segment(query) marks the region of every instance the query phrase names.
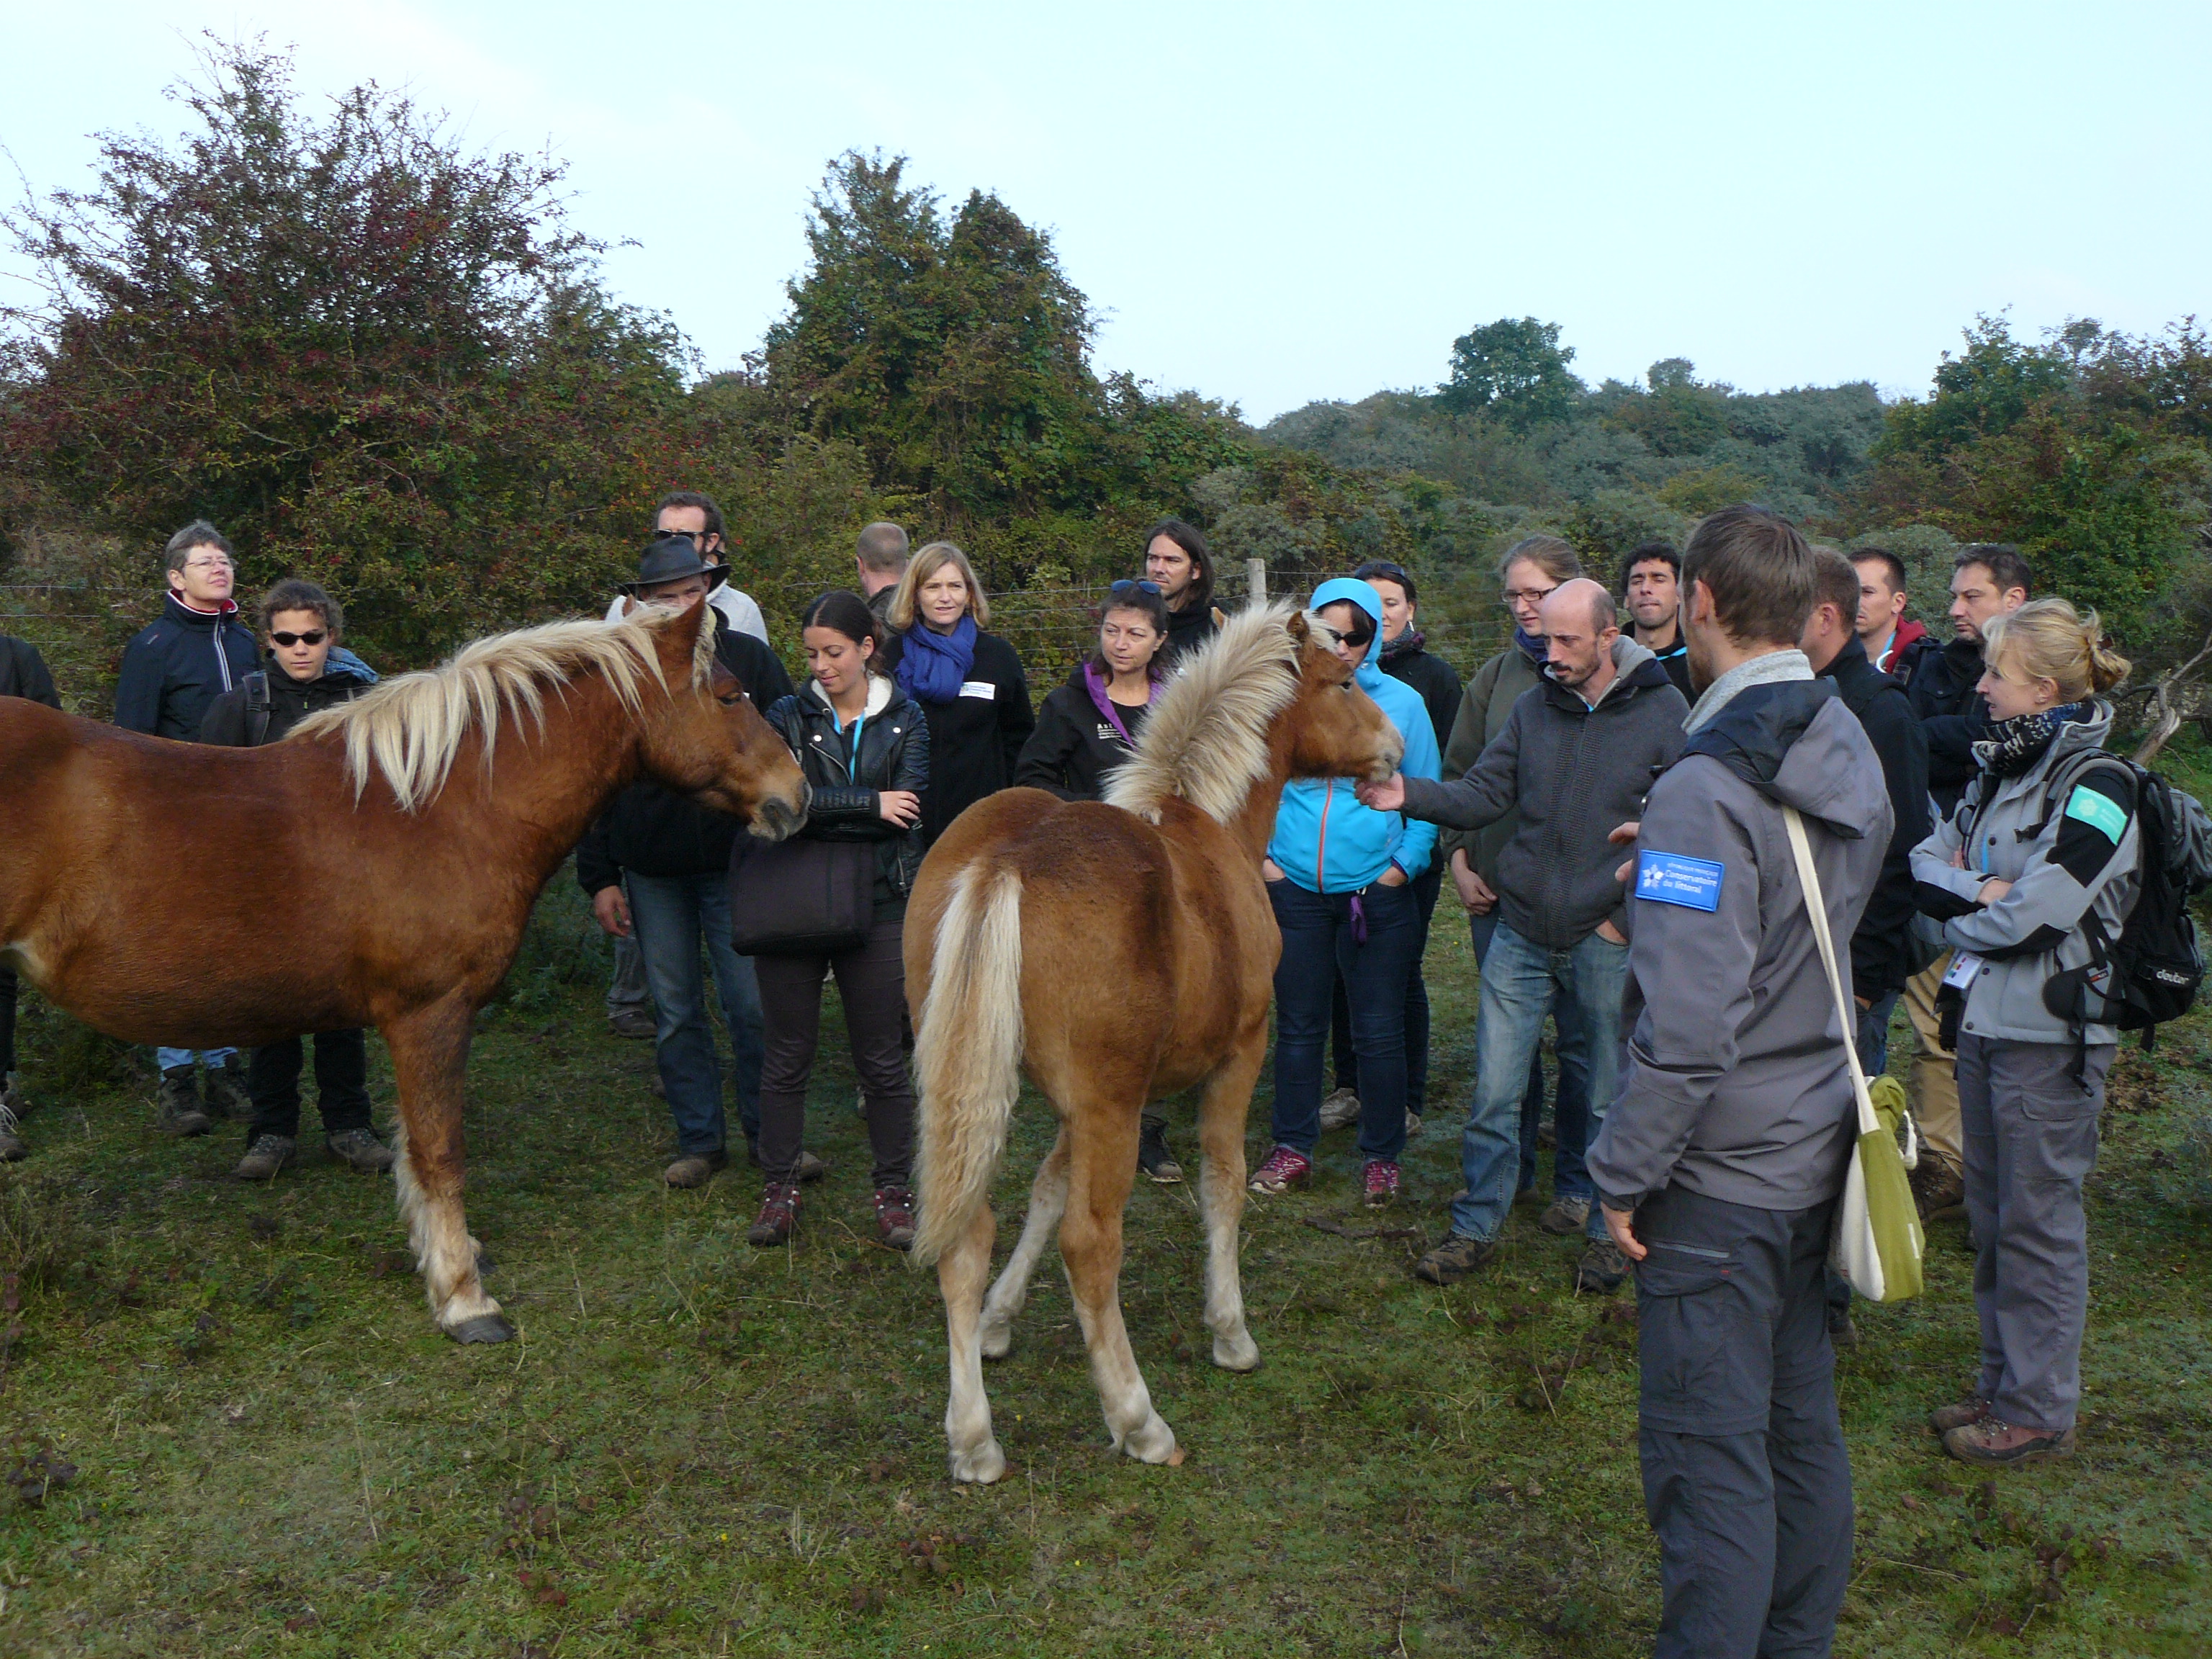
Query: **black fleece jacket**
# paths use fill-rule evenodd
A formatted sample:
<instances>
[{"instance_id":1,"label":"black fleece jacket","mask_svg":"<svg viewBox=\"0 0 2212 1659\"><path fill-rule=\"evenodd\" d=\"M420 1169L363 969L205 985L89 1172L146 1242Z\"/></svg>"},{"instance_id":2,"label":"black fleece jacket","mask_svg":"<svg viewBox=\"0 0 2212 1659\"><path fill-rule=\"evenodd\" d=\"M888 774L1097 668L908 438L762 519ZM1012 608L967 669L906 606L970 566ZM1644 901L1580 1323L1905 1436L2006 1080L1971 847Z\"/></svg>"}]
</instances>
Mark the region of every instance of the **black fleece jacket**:
<instances>
[{"instance_id":1,"label":"black fleece jacket","mask_svg":"<svg viewBox=\"0 0 2212 1659\"><path fill-rule=\"evenodd\" d=\"M1918 659L1906 691L1928 743L1929 791L1942 817L1948 817L1980 769L1972 745L1990 734L1988 702L1974 689L1984 671L1980 641L1954 638L1936 653Z\"/></svg>"},{"instance_id":2,"label":"black fleece jacket","mask_svg":"<svg viewBox=\"0 0 2212 1659\"><path fill-rule=\"evenodd\" d=\"M374 683L343 668L328 669L314 681L303 684L294 679L271 659L259 671L267 681L268 725L258 740L264 745L278 742L308 715L349 701ZM197 738L201 743L233 747L255 746L249 712L251 675L236 689L216 698L210 707Z\"/></svg>"},{"instance_id":3,"label":"black fleece jacket","mask_svg":"<svg viewBox=\"0 0 2212 1659\"><path fill-rule=\"evenodd\" d=\"M1908 975L1909 933L1916 907L1910 854L1931 830L1928 800L1928 753L1926 739L1903 687L1870 662L1862 642L1854 634L1822 674L1833 680L1846 707L1858 718L1881 764L1894 821L1880 873L1850 944L1855 993L1871 1000L1905 987Z\"/></svg>"},{"instance_id":4,"label":"black fleece jacket","mask_svg":"<svg viewBox=\"0 0 2212 1659\"><path fill-rule=\"evenodd\" d=\"M970 671L963 691L947 702L922 702L930 738L929 788L925 797L923 826L926 840L931 843L971 804L1010 785L1021 750L1036 723L1023 667L1012 645L1000 635L978 631ZM882 648L887 670L894 671L902 651L902 638L895 638Z\"/></svg>"},{"instance_id":5,"label":"black fleece jacket","mask_svg":"<svg viewBox=\"0 0 2212 1659\"><path fill-rule=\"evenodd\" d=\"M1083 665L1077 665L1066 683L1048 694L1040 708L1036 726L1018 757L1012 784L1043 788L1066 800L1101 799L1109 775L1134 752L1097 707L1085 678ZM1117 705L1116 710L1133 738L1139 732L1150 705L1133 708Z\"/></svg>"},{"instance_id":6,"label":"black fleece jacket","mask_svg":"<svg viewBox=\"0 0 2212 1659\"><path fill-rule=\"evenodd\" d=\"M52 675L36 648L29 641L12 635L0 635L0 696L21 697L58 709L61 705Z\"/></svg>"},{"instance_id":7,"label":"black fleece jacket","mask_svg":"<svg viewBox=\"0 0 2212 1659\"><path fill-rule=\"evenodd\" d=\"M1211 638L1218 628L1213 617L1214 604L1211 599L1193 603L1182 611L1170 611L1167 639L1159 650L1158 659L1163 671L1171 672L1177 660L1184 654Z\"/></svg>"},{"instance_id":8,"label":"black fleece jacket","mask_svg":"<svg viewBox=\"0 0 2212 1659\"><path fill-rule=\"evenodd\" d=\"M1446 661L1426 652L1418 633L1409 630L1383 645L1376 659L1382 670L1414 690L1429 712L1440 757L1449 742L1463 690L1458 672Z\"/></svg>"}]
</instances>

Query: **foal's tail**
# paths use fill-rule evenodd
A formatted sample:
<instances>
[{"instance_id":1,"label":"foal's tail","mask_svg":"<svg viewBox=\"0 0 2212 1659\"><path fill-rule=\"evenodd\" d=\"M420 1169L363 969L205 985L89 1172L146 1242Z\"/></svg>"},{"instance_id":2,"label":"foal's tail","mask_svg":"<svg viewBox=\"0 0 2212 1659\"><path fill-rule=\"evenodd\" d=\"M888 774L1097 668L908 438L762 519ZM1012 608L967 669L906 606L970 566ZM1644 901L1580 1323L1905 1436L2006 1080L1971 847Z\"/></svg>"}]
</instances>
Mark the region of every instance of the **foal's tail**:
<instances>
[{"instance_id":1,"label":"foal's tail","mask_svg":"<svg viewBox=\"0 0 2212 1659\"><path fill-rule=\"evenodd\" d=\"M1023 1044L1021 881L1017 872L971 863L956 877L933 942L932 978L915 1041L920 1087L917 1229L910 1256L918 1266L933 1262L965 1232L979 1206L988 1202L989 1184L1002 1154L1018 1090Z\"/></svg>"}]
</instances>

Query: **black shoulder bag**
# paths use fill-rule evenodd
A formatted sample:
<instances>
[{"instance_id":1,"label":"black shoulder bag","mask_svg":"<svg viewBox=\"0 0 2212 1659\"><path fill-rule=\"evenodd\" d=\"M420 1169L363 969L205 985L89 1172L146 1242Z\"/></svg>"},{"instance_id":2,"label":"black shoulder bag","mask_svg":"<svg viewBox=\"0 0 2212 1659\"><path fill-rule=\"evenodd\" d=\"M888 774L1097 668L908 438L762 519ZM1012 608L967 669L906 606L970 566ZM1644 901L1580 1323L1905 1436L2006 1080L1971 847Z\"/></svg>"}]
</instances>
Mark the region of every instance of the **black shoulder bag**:
<instances>
[{"instance_id":1,"label":"black shoulder bag","mask_svg":"<svg viewBox=\"0 0 2212 1659\"><path fill-rule=\"evenodd\" d=\"M872 927L877 858L875 842L834 842L799 836L773 844L741 832L733 844L730 882L733 949L744 955L833 955L860 946Z\"/></svg>"}]
</instances>

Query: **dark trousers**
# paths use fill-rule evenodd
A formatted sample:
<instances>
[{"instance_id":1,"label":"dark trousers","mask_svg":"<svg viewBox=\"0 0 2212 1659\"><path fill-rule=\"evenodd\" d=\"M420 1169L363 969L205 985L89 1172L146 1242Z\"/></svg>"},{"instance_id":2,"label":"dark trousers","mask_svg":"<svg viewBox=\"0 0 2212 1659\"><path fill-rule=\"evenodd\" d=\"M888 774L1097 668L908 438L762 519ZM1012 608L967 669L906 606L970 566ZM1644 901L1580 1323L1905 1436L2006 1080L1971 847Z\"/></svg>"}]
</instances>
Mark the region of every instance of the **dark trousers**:
<instances>
[{"instance_id":1,"label":"dark trousers","mask_svg":"<svg viewBox=\"0 0 2212 1659\"><path fill-rule=\"evenodd\" d=\"M1763 1211L1668 1188L1638 1207L1634 1231L1650 1254L1637 1267L1641 1371L1640 1453L1648 1518L1660 1540L1662 1607L1655 1659L1763 1659L1829 1655L1848 1577L1853 1527L1851 1479L1833 1390L1833 1352L1826 1334L1822 1285L1833 1201L1796 1212Z\"/></svg>"},{"instance_id":2,"label":"dark trousers","mask_svg":"<svg viewBox=\"0 0 2212 1659\"><path fill-rule=\"evenodd\" d=\"M16 1059L15 1044L18 994L17 976L12 969L0 966L0 1077L15 1071Z\"/></svg>"},{"instance_id":3,"label":"dark trousers","mask_svg":"<svg viewBox=\"0 0 2212 1659\"><path fill-rule=\"evenodd\" d=\"M1419 941L1408 979L1404 1017L1407 1109L1417 1116L1425 1116L1431 1011L1422 970L1432 914L1437 902L1443 872L1440 866L1432 863L1431 868L1410 884L1419 912ZM1335 1087L1358 1092L1357 1052L1352 1037L1349 1005L1340 975L1333 997L1331 1042Z\"/></svg>"},{"instance_id":4,"label":"dark trousers","mask_svg":"<svg viewBox=\"0 0 2212 1659\"><path fill-rule=\"evenodd\" d=\"M1367 1159L1396 1160L1404 1147L1407 1104L1406 981L1417 960L1421 928L1413 886L1370 885L1361 894L1318 894L1283 878L1267 884L1283 945L1275 976L1277 1041L1274 1059L1273 1135L1276 1142L1310 1155L1318 1141L1323 1046L1328 1036L1333 988L1340 975L1348 1000L1360 1081L1359 1152Z\"/></svg>"},{"instance_id":5,"label":"dark trousers","mask_svg":"<svg viewBox=\"0 0 2212 1659\"><path fill-rule=\"evenodd\" d=\"M1572 998L1555 994L1551 1005L1559 1072L1553 1098L1554 1138L1554 1196L1592 1198L1595 1193L1584 1164L1588 1132L1589 1078L1582 1054L1580 1006ZM1533 1191L1536 1182L1539 1134L1543 1116L1545 1083L1540 1046L1531 1057L1528 1084L1521 1103L1519 1166L1516 1192ZM1489 915L1469 917L1471 942L1480 971L1500 922L1495 906Z\"/></svg>"},{"instance_id":6,"label":"dark trousers","mask_svg":"<svg viewBox=\"0 0 2212 1659\"><path fill-rule=\"evenodd\" d=\"M760 1157L769 1181L787 1182L795 1179L803 1140L805 1094L818 1040L822 989L826 975L835 972L843 1007L852 1057L865 1097L877 1188L908 1184L914 1136L915 1100L902 1041L905 1008L901 916L877 919L865 944L837 955L758 956L754 960L765 1022L766 1041L760 1093Z\"/></svg>"},{"instance_id":7,"label":"dark trousers","mask_svg":"<svg viewBox=\"0 0 2212 1659\"><path fill-rule=\"evenodd\" d=\"M371 1103L366 1086L367 1061L364 1030L357 1028L315 1033L313 1037L318 1109L326 1137L371 1127ZM301 1106L300 1084L305 1063L304 1038L293 1037L252 1049L248 1066L247 1088L254 1109L248 1141L265 1133L296 1138Z\"/></svg>"}]
</instances>

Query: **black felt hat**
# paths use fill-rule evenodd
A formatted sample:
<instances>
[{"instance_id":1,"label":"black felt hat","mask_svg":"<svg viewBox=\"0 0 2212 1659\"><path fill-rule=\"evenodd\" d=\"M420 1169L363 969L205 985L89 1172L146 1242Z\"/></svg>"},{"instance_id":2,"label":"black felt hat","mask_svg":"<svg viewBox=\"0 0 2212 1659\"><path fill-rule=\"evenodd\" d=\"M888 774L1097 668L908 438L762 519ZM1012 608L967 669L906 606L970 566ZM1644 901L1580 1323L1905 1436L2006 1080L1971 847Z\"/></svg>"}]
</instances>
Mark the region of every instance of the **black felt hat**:
<instances>
[{"instance_id":1,"label":"black felt hat","mask_svg":"<svg viewBox=\"0 0 2212 1659\"><path fill-rule=\"evenodd\" d=\"M617 584L620 592L635 598L649 588L696 575L705 575L709 592L726 580L726 568L704 562L693 541L682 535L659 536L644 550L635 579Z\"/></svg>"}]
</instances>

